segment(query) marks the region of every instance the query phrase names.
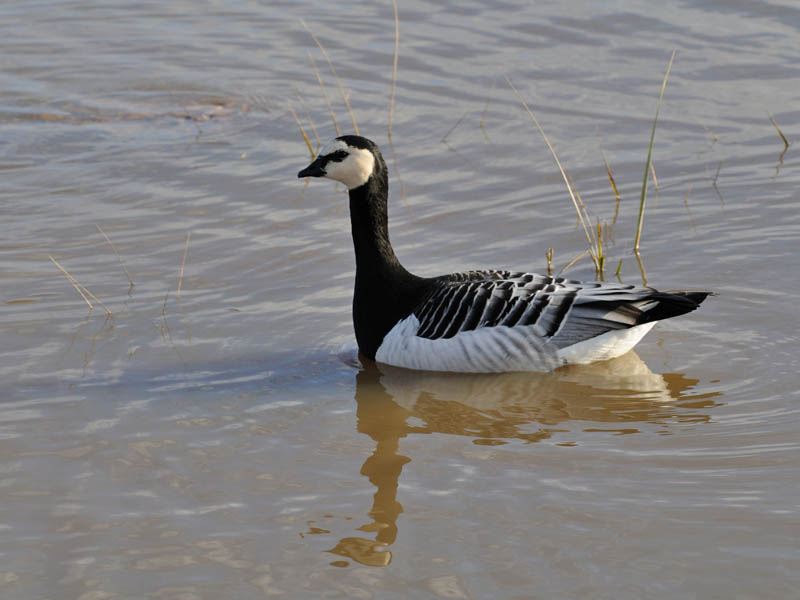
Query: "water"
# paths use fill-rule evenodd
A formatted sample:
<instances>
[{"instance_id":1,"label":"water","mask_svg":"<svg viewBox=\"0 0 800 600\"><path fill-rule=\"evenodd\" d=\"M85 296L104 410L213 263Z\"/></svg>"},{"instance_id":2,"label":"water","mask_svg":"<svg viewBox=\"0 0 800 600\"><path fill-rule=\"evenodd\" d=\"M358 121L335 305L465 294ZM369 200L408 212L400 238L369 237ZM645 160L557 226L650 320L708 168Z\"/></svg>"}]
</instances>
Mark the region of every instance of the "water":
<instances>
[{"instance_id":1,"label":"water","mask_svg":"<svg viewBox=\"0 0 800 600\"><path fill-rule=\"evenodd\" d=\"M0 7L0 113L2 332L0 418L0 596L4 598L362 598L791 598L798 587L797 421L797 321L798 159L793 145L787 152L767 115L772 115L790 141L798 140L800 12L793 3L526 3L402 3L393 153L386 136L394 43L392 3L83 4L45 1ZM642 170L660 83L671 51L678 50L659 120L654 161L659 189L650 189L642 246L647 278L654 286L718 291L697 313L661 324L627 357L548 375L446 376L358 365L349 312L353 267L345 191L327 182L295 179L310 157L287 104L292 104L314 142L305 108L323 141L336 134L307 52L315 57L341 127L352 127L326 63L299 18L323 41L350 96L360 131L383 146L391 171L390 227L397 253L410 270L426 276L468 268L545 269L544 252L553 246L558 270L586 246L550 153L502 76L507 75L531 103L593 216L611 222L616 207L600 151L602 147L623 198L608 249L610 278L621 257L624 282L642 281L631 249ZM91 311L49 259L51 255L113 311ZM96 224L109 235L136 283L132 286ZM574 278L595 276L586 258L567 271Z\"/></svg>"}]
</instances>

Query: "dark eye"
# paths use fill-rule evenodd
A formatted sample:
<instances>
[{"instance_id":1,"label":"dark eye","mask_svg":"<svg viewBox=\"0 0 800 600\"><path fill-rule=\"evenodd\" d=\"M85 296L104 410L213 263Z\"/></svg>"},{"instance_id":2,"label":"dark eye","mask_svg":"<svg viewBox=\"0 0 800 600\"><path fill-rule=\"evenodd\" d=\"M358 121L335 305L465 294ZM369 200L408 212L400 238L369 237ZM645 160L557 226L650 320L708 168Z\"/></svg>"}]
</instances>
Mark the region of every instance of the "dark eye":
<instances>
[{"instance_id":1,"label":"dark eye","mask_svg":"<svg viewBox=\"0 0 800 600\"><path fill-rule=\"evenodd\" d=\"M338 150L328 155L328 161L336 162L340 162L344 160L348 156L348 152L344 150Z\"/></svg>"}]
</instances>

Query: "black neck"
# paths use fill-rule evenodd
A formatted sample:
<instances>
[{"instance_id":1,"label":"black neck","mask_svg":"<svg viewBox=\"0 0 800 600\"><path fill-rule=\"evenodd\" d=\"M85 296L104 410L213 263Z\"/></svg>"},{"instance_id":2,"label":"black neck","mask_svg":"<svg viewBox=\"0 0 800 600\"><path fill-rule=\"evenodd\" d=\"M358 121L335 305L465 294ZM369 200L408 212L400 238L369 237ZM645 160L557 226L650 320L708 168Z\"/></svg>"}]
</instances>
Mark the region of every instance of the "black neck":
<instances>
[{"instance_id":1,"label":"black neck","mask_svg":"<svg viewBox=\"0 0 800 600\"><path fill-rule=\"evenodd\" d=\"M357 272L379 277L384 271L404 270L396 257L389 240L387 207L388 187L388 179L385 169L373 174L365 184L349 191L352 234L355 249Z\"/></svg>"},{"instance_id":2,"label":"black neck","mask_svg":"<svg viewBox=\"0 0 800 600\"><path fill-rule=\"evenodd\" d=\"M356 261L356 274L353 313L355 331L359 349L367 358L374 360L376 352L384 337L399 320L408 316L415 307L426 280L412 275L400 264L389 241L387 208L388 178L385 166L381 161L376 161L376 168L369 180L363 186L349 190L352 232Z\"/></svg>"}]
</instances>

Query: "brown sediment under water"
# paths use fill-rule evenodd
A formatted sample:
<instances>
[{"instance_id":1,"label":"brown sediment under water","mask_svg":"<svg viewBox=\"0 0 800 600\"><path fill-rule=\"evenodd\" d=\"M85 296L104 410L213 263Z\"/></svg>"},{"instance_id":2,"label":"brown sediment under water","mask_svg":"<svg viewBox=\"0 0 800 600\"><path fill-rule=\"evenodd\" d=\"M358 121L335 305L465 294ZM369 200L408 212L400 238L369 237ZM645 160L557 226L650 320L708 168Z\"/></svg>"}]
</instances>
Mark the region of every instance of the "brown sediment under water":
<instances>
[{"instance_id":1,"label":"brown sediment under water","mask_svg":"<svg viewBox=\"0 0 800 600\"><path fill-rule=\"evenodd\" d=\"M771 119L791 144L800 138L800 9L785 1L748 6L695 0L674 5L508 2L399 3L398 65L390 147L387 134L394 53L393 3L289 2L229 5L44 2L0 6L0 207L0 382L0 599L431 598L792 598L800 587L798 535L798 270L800 177L795 147L786 148ZM327 63L300 17L324 45L348 96L360 131L383 147L390 170L390 230L398 257L422 276L481 267L545 271L550 247L556 272L586 248L586 240L553 159L504 75L530 104L603 235L607 277L640 284L643 275L631 251L652 119L668 59L677 50L658 121L641 249L648 282L659 289L709 289L718 293L694 313L659 324L628 356L547 374L461 375L411 372L358 362L349 318L354 267L345 189L330 182L297 180L310 155L289 104L314 147L336 134L308 52L312 53L342 132L353 126ZM50 256L110 309L89 308ZM565 271L570 278L593 279L595 270L586 256ZM618 205L605 168L604 154L621 197Z\"/></svg>"}]
</instances>

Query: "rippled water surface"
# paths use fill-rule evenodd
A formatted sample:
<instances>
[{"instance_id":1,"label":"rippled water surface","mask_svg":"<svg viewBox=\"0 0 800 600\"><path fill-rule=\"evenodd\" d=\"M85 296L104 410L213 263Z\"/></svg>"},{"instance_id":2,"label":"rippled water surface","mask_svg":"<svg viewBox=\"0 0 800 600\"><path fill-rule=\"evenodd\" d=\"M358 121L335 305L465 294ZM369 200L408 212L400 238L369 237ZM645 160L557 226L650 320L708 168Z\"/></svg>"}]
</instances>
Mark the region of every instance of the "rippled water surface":
<instances>
[{"instance_id":1,"label":"rippled water surface","mask_svg":"<svg viewBox=\"0 0 800 600\"><path fill-rule=\"evenodd\" d=\"M786 151L770 116L790 142L800 140L800 8L793 2L508 2L399 3L399 61L391 146L387 137L394 43L392 2L134 3L29 2L0 5L0 207L0 336L0 597L5 599L432 598L791 598L798 594L798 270L800 165L794 145ZM391 171L390 224L397 253L410 270L426 276L470 268L546 269L545 253L551 246L559 270L587 245L551 154L503 76L510 78L535 111L595 221L606 224L607 277L640 284L643 276L631 251L642 175L658 92L671 51L678 49L658 125L642 247L647 280L657 287L718 291L698 312L661 324L630 354L606 363L545 374L442 376L358 364L350 319L353 262L345 189L295 178L310 158L292 109L315 146L336 133L309 54L318 68L340 128L353 130L335 79L301 18L326 47L362 132L383 146ZM92 313L49 255L100 299ZM595 277L585 257L567 270L575 279ZM109 236L135 283L132 287L99 226ZM622 196L616 207L603 156Z\"/></svg>"}]
</instances>

